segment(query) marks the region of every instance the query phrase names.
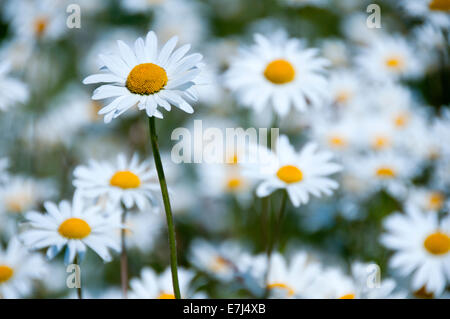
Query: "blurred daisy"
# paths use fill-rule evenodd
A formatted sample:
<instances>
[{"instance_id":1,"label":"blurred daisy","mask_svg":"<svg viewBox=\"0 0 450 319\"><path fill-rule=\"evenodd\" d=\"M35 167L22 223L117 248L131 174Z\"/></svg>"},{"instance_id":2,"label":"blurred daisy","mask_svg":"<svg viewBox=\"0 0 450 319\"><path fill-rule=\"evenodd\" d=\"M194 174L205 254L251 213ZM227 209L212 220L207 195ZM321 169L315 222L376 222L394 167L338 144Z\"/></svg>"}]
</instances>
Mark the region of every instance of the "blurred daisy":
<instances>
[{"instance_id":1,"label":"blurred daisy","mask_svg":"<svg viewBox=\"0 0 450 319\"><path fill-rule=\"evenodd\" d=\"M95 90L92 99L97 100L113 98L112 102L100 110L99 114L105 114L105 122L109 122L135 105L141 110L145 109L148 116L162 117L162 113L157 109L159 105L169 111L171 110L171 104L188 113L193 113L193 109L187 101L197 99L193 81L199 75L200 70L197 66L203 57L199 54L186 55L191 46L186 44L174 51L177 41L177 37L171 38L158 52L158 41L154 32L150 31L147 35L145 41L141 38L136 39L134 50L122 41L118 41L119 54L99 55L105 72L89 76L83 80L83 84L102 83L110 83L101 86Z\"/></svg>"},{"instance_id":2,"label":"blurred daisy","mask_svg":"<svg viewBox=\"0 0 450 319\"><path fill-rule=\"evenodd\" d=\"M345 42L339 39L327 39L322 42L321 49L324 57L331 62L331 65L336 68L345 67L349 66L350 62L350 51Z\"/></svg>"},{"instance_id":3,"label":"blurred daisy","mask_svg":"<svg viewBox=\"0 0 450 319\"><path fill-rule=\"evenodd\" d=\"M9 242L6 250L3 250L0 244L0 298L11 299L24 298L29 296L33 288L34 281L41 279L46 273L47 269L43 259L39 253L31 253L20 244L17 238L12 238Z\"/></svg>"},{"instance_id":4,"label":"blurred daisy","mask_svg":"<svg viewBox=\"0 0 450 319\"><path fill-rule=\"evenodd\" d=\"M356 59L365 74L370 78L380 81L403 79L417 77L421 72L421 66L415 55L414 48L403 38L399 36L383 36L371 42L368 47L364 48Z\"/></svg>"},{"instance_id":5,"label":"blurred daisy","mask_svg":"<svg viewBox=\"0 0 450 319\"><path fill-rule=\"evenodd\" d=\"M446 0L402 0L398 2L404 8L407 13L411 15L423 18L428 22L435 25L445 29L450 29L450 15L449 17L450 3Z\"/></svg>"},{"instance_id":6,"label":"blurred daisy","mask_svg":"<svg viewBox=\"0 0 450 319\"><path fill-rule=\"evenodd\" d=\"M84 196L91 198L97 198L106 195L111 204L115 206L120 205L122 202L128 210L135 205L141 210L145 210L148 205L156 203L153 191L159 191L159 185L156 179L156 171L152 170L148 161L139 163L138 155L134 154L129 163L124 154L118 154L116 164L91 160L87 166L82 165L75 168L73 185L82 192Z\"/></svg>"},{"instance_id":7,"label":"blurred daisy","mask_svg":"<svg viewBox=\"0 0 450 319\"><path fill-rule=\"evenodd\" d=\"M26 85L19 80L8 76L11 66L7 61L5 61L0 63L0 111L5 111L12 106L25 103L27 101L29 93Z\"/></svg>"},{"instance_id":8,"label":"blurred daisy","mask_svg":"<svg viewBox=\"0 0 450 319\"><path fill-rule=\"evenodd\" d=\"M443 191L436 190L419 187L413 187L415 188L410 188L408 196L405 201L407 205L412 205L424 211L431 211L438 212L444 208L448 203L449 201L446 195Z\"/></svg>"},{"instance_id":9,"label":"blurred daisy","mask_svg":"<svg viewBox=\"0 0 450 319\"><path fill-rule=\"evenodd\" d=\"M361 79L356 76L353 72L347 71L338 71L331 73L330 79L329 88L331 102L339 106L350 106L355 103L356 99L361 88Z\"/></svg>"},{"instance_id":10,"label":"blurred daisy","mask_svg":"<svg viewBox=\"0 0 450 319\"><path fill-rule=\"evenodd\" d=\"M259 164L244 163L248 175L261 180L256 192L259 197L263 197L267 196L278 189L286 189L290 199L294 206L298 207L301 204L306 204L309 200L309 194L319 197L323 194L331 195L333 190L338 188L338 183L328 177L328 176L341 170L341 166L335 163L331 162L333 155L329 152L321 152L317 151L317 145L312 143L306 144L300 152L296 152L286 136L282 135L278 140L275 153L259 146L254 156L258 157Z\"/></svg>"},{"instance_id":11,"label":"blurred daisy","mask_svg":"<svg viewBox=\"0 0 450 319\"><path fill-rule=\"evenodd\" d=\"M141 270L141 278L134 278L130 280L130 284L131 290L128 296L132 299L175 299L173 291L172 280L170 268L167 268L164 272L159 275L152 269L147 267ZM194 275L192 271L179 267L178 270L179 281L182 298L188 298L191 296L190 285Z\"/></svg>"},{"instance_id":12,"label":"blurred daisy","mask_svg":"<svg viewBox=\"0 0 450 319\"><path fill-rule=\"evenodd\" d=\"M256 44L240 51L240 54L233 59L230 67L225 76L225 84L238 95L239 102L248 107L254 108L258 113L270 104L280 116L285 116L289 111L292 104L297 110L305 111L309 105L320 106L327 93L327 82L323 74L329 61L317 56L318 49L305 49L298 39L269 39L258 33L254 37Z\"/></svg>"},{"instance_id":13,"label":"blurred daisy","mask_svg":"<svg viewBox=\"0 0 450 319\"><path fill-rule=\"evenodd\" d=\"M114 235L121 226L114 217L114 214L106 215L100 214L101 210L99 206L86 207L80 195L75 193L72 205L67 201L62 201L57 205L51 202L45 202L44 206L47 211L43 214L35 211L27 212L26 217L28 228L22 233L20 238L25 245L33 249L41 249L47 247L47 256L50 260L57 255L66 245L67 247L64 259L65 264L71 264L77 255L82 260L88 247L98 254L106 263L112 260L108 248L112 249L116 251L120 251L120 247L118 239Z\"/></svg>"},{"instance_id":14,"label":"blurred daisy","mask_svg":"<svg viewBox=\"0 0 450 319\"><path fill-rule=\"evenodd\" d=\"M427 292L431 292L438 296L443 293L444 289L450 280L450 218L447 214L440 222L437 214L432 212L426 212L419 210L417 207L411 206L407 208L406 214L397 213L388 217L384 224L387 232L381 237L381 241L386 247L395 251L395 253L390 261L390 266L398 270L402 276L412 276L411 286L414 291L424 288Z\"/></svg>"}]
</instances>

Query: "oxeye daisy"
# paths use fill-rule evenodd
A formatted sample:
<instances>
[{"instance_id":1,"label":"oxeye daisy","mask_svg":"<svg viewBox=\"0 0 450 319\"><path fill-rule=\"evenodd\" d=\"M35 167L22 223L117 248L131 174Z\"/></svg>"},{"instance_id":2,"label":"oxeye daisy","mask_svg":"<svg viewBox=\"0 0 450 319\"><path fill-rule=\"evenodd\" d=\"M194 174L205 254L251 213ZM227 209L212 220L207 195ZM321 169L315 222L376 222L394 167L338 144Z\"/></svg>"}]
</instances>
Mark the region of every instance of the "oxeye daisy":
<instances>
[{"instance_id":1,"label":"oxeye daisy","mask_svg":"<svg viewBox=\"0 0 450 319\"><path fill-rule=\"evenodd\" d=\"M158 275L152 268L144 268L141 272L141 278L133 278L130 282L131 289L130 294L130 299L176 299L173 291L171 273L169 267L162 273ZM189 286L195 274L190 270L180 267L178 268L180 289L183 293L181 297L186 298L192 297Z\"/></svg>"},{"instance_id":2,"label":"oxeye daisy","mask_svg":"<svg viewBox=\"0 0 450 319\"><path fill-rule=\"evenodd\" d=\"M447 0L401 0L399 2L406 12L412 16L420 17L424 19L428 22L436 26L446 29L450 28L450 17L449 13L450 9L450 2Z\"/></svg>"},{"instance_id":3,"label":"oxeye daisy","mask_svg":"<svg viewBox=\"0 0 450 319\"><path fill-rule=\"evenodd\" d=\"M436 189L430 188L430 189L419 187L409 188L409 192L405 202L408 205L413 205L424 211L430 211L439 212L445 207L449 205L449 200L444 191Z\"/></svg>"},{"instance_id":4,"label":"oxeye daisy","mask_svg":"<svg viewBox=\"0 0 450 319\"><path fill-rule=\"evenodd\" d=\"M27 88L25 84L19 80L9 76L8 74L10 70L11 66L9 62L5 61L0 63L0 111L6 111L8 108L17 103L24 103L27 101L29 93Z\"/></svg>"},{"instance_id":5,"label":"oxeye daisy","mask_svg":"<svg viewBox=\"0 0 450 319\"><path fill-rule=\"evenodd\" d=\"M413 206L408 206L405 214L397 213L386 218L384 225L387 231L381 238L382 244L395 252L390 261L390 266L398 270L399 274L405 277L412 276L411 284L411 288L415 291L422 289L437 296L443 293L446 286L450 281L450 218L447 214L443 219L439 221L439 216L433 212L425 212Z\"/></svg>"},{"instance_id":6,"label":"oxeye daisy","mask_svg":"<svg viewBox=\"0 0 450 319\"><path fill-rule=\"evenodd\" d=\"M39 253L31 253L24 247L20 243L18 239L14 237L9 242L7 247L4 251L0 244L0 299L2 298L11 299L27 297L32 291L34 281L42 278L45 274L47 269L43 259Z\"/></svg>"},{"instance_id":7,"label":"oxeye daisy","mask_svg":"<svg viewBox=\"0 0 450 319\"><path fill-rule=\"evenodd\" d=\"M286 189L292 204L297 207L308 202L310 194L320 197L322 194L331 195L334 189L338 189L338 183L327 176L341 171L341 166L331 161L333 154L325 151L318 151L318 146L313 143L309 143L304 146L300 152L296 152L286 136L282 134L277 141L275 153L259 146L254 153L259 163L256 165L252 163L244 164L247 174L262 181L257 188L256 192L259 197L263 197L267 196L278 189Z\"/></svg>"},{"instance_id":8,"label":"oxeye daisy","mask_svg":"<svg viewBox=\"0 0 450 319\"><path fill-rule=\"evenodd\" d=\"M245 106L254 108L259 113L270 104L279 115L284 116L289 112L291 105L301 111L305 111L310 105L320 106L327 94L327 82L324 74L325 68L329 63L326 59L318 57L318 49L304 48L302 43L297 39L269 39L257 33L254 37L256 43L249 48L244 49L232 60L231 65L225 76L225 82L228 87L237 93L240 102Z\"/></svg>"},{"instance_id":9,"label":"oxeye daisy","mask_svg":"<svg viewBox=\"0 0 450 319\"><path fill-rule=\"evenodd\" d=\"M76 188L82 192L84 196L91 198L97 198L105 195L111 203L116 206L122 203L128 209L132 208L135 204L141 210L145 210L149 205L156 202L154 191L160 190L156 180L156 171L152 170L148 161L140 162L137 154L134 154L129 163L124 154L118 154L116 163L100 162L93 160L86 166L82 165L75 168L74 173L74 179L73 183Z\"/></svg>"},{"instance_id":10,"label":"oxeye daisy","mask_svg":"<svg viewBox=\"0 0 450 319\"><path fill-rule=\"evenodd\" d=\"M357 62L362 69L369 78L379 81L393 80L414 78L420 75L422 71L421 66L415 54L414 48L403 38L399 36L382 36L372 41L369 46L363 49L357 58Z\"/></svg>"},{"instance_id":11,"label":"oxeye daisy","mask_svg":"<svg viewBox=\"0 0 450 319\"><path fill-rule=\"evenodd\" d=\"M67 201L62 201L57 205L51 202L44 202L46 213L42 213L35 211L28 212L25 216L28 228L19 236L25 245L33 249L41 249L47 247L47 256L50 260L57 255L66 245L67 247L64 259L65 263L69 264L73 262L76 256L82 259L88 247L98 254L104 261L108 262L112 259L108 250L109 248L119 252L120 246L115 235L117 231L121 226L114 217L114 214L106 215L101 214L101 208L97 206L86 207L79 193L75 193L72 204Z\"/></svg>"},{"instance_id":12,"label":"oxeye daisy","mask_svg":"<svg viewBox=\"0 0 450 319\"><path fill-rule=\"evenodd\" d=\"M160 106L170 112L172 104L188 113L193 113L193 109L187 101L197 99L194 80L201 71L197 66L203 57L198 53L186 55L190 48L188 44L182 46L174 51L177 43L177 37L171 38L159 51L157 38L154 32L150 30L145 39L137 38L133 49L123 42L118 40L119 54L100 55L103 73L92 75L84 79L83 84L104 83L110 83L101 86L95 90L92 99L97 100L112 98L112 102L100 110L99 114L105 114L105 123L117 117L135 105L141 110L145 109L148 116L162 118L162 113L156 108Z\"/></svg>"}]
</instances>

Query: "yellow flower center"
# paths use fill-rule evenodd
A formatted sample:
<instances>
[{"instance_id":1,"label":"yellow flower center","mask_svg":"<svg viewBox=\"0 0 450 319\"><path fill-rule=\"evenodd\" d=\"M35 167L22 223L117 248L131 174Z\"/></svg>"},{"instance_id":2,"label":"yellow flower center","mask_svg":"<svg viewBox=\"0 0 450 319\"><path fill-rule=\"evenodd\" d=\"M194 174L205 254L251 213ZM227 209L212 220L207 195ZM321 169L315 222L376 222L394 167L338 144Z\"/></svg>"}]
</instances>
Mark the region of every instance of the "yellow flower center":
<instances>
[{"instance_id":1,"label":"yellow flower center","mask_svg":"<svg viewBox=\"0 0 450 319\"><path fill-rule=\"evenodd\" d=\"M405 127L407 124L409 119L409 115L405 113L402 113L398 115L394 118L394 123L396 127L401 128Z\"/></svg>"},{"instance_id":2,"label":"yellow flower center","mask_svg":"<svg viewBox=\"0 0 450 319\"><path fill-rule=\"evenodd\" d=\"M343 90L339 92L338 92L335 98L336 102L342 104L344 104L349 101L350 97L351 97L351 93L349 91Z\"/></svg>"},{"instance_id":3,"label":"yellow flower center","mask_svg":"<svg viewBox=\"0 0 450 319\"><path fill-rule=\"evenodd\" d=\"M300 182L303 178L303 174L301 170L295 166L291 165L287 165L282 167L277 171L277 177L281 180L288 184Z\"/></svg>"},{"instance_id":4,"label":"yellow flower center","mask_svg":"<svg viewBox=\"0 0 450 319\"><path fill-rule=\"evenodd\" d=\"M283 283L271 283L273 284L268 284L267 287L269 289L282 289L286 291L289 297L294 295L295 293L295 291L289 286Z\"/></svg>"},{"instance_id":5,"label":"yellow flower center","mask_svg":"<svg viewBox=\"0 0 450 319\"><path fill-rule=\"evenodd\" d=\"M175 298L174 294L171 294L162 292L157 299L175 299Z\"/></svg>"},{"instance_id":6,"label":"yellow flower center","mask_svg":"<svg viewBox=\"0 0 450 319\"><path fill-rule=\"evenodd\" d=\"M355 294L351 293L349 294L347 294L340 297L337 299L355 299Z\"/></svg>"},{"instance_id":7,"label":"yellow flower center","mask_svg":"<svg viewBox=\"0 0 450 319\"><path fill-rule=\"evenodd\" d=\"M211 266L211 268L212 270L217 272L221 271L225 269L229 266L229 262L227 260L220 256L218 256L212 261Z\"/></svg>"},{"instance_id":8,"label":"yellow flower center","mask_svg":"<svg viewBox=\"0 0 450 319\"><path fill-rule=\"evenodd\" d=\"M444 203L444 197L442 193L438 192L432 192L429 197L428 202L428 209L437 211L441 209Z\"/></svg>"},{"instance_id":9,"label":"yellow flower center","mask_svg":"<svg viewBox=\"0 0 450 319\"><path fill-rule=\"evenodd\" d=\"M148 95L156 93L160 91L167 84L168 80L167 74L165 70L161 67L155 64L151 63L144 63L136 66L132 69L127 78L126 85L127 89L131 92L137 94L144 95Z\"/></svg>"},{"instance_id":10,"label":"yellow flower center","mask_svg":"<svg viewBox=\"0 0 450 319\"><path fill-rule=\"evenodd\" d=\"M242 180L239 178L230 178L227 182L227 188L230 190L235 190L239 188L242 184Z\"/></svg>"},{"instance_id":11,"label":"yellow flower center","mask_svg":"<svg viewBox=\"0 0 450 319\"><path fill-rule=\"evenodd\" d=\"M328 141L331 146L337 148L343 148L347 146L347 141L342 137L335 135L336 136L331 136Z\"/></svg>"},{"instance_id":12,"label":"yellow flower center","mask_svg":"<svg viewBox=\"0 0 450 319\"><path fill-rule=\"evenodd\" d=\"M271 62L267 65L264 74L265 78L271 82L279 85L288 83L294 80L295 76L295 70L291 63L283 59L279 59Z\"/></svg>"},{"instance_id":13,"label":"yellow flower center","mask_svg":"<svg viewBox=\"0 0 450 319\"><path fill-rule=\"evenodd\" d=\"M124 189L137 188L139 187L141 182L138 176L135 174L129 171L118 171L112 176L110 180L110 184L111 186L115 186Z\"/></svg>"},{"instance_id":14,"label":"yellow flower center","mask_svg":"<svg viewBox=\"0 0 450 319\"><path fill-rule=\"evenodd\" d=\"M48 24L48 22L46 18L39 18L34 21L34 26L35 32L38 37L42 36L46 29Z\"/></svg>"},{"instance_id":15,"label":"yellow flower center","mask_svg":"<svg viewBox=\"0 0 450 319\"><path fill-rule=\"evenodd\" d=\"M391 168L386 166L387 167L381 167L376 170L376 175L381 178L392 178L396 176L396 175L395 171Z\"/></svg>"},{"instance_id":16,"label":"yellow flower center","mask_svg":"<svg viewBox=\"0 0 450 319\"><path fill-rule=\"evenodd\" d=\"M430 10L441 11L449 11L450 9L450 0L432 0L429 5Z\"/></svg>"},{"instance_id":17,"label":"yellow flower center","mask_svg":"<svg viewBox=\"0 0 450 319\"><path fill-rule=\"evenodd\" d=\"M424 244L425 247L428 252L434 255L442 255L447 254L450 250L450 238L448 235L438 231L430 235L425 239Z\"/></svg>"},{"instance_id":18,"label":"yellow flower center","mask_svg":"<svg viewBox=\"0 0 450 319\"><path fill-rule=\"evenodd\" d=\"M88 236L91 232L91 228L87 222L79 218L70 218L61 223L61 224L58 229L58 232L64 237L70 239L82 239Z\"/></svg>"},{"instance_id":19,"label":"yellow flower center","mask_svg":"<svg viewBox=\"0 0 450 319\"><path fill-rule=\"evenodd\" d=\"M14 270L10 267L5 265L0 265L0 284L1 284L8 281L13 275L14 274Z\"/></svg>"},{"instance_id":20,"label":"yellow flower center","mask_svg":"<svg viewBox=\"0 0 450 319\"><path fill-rule=\"evenodd\" d=\"M375 150L380 150L387 147L390 143L389 138L388 138L384 136L376 136L373 141L372 146Z\"/></svg>"},{"instance_id":21,"label":"yellow flower center","mask_svg":"<svg viewBox=\"0 0 450 319\"><path fill-rule=\"evenodd\" d=\"M395 57L391 57L387 58L385 62L387 67L391 68L392 69L399 70L403 68L404 66L404 62L402 58L397 56L393 56Z\"/></svg>"}]
</instances>

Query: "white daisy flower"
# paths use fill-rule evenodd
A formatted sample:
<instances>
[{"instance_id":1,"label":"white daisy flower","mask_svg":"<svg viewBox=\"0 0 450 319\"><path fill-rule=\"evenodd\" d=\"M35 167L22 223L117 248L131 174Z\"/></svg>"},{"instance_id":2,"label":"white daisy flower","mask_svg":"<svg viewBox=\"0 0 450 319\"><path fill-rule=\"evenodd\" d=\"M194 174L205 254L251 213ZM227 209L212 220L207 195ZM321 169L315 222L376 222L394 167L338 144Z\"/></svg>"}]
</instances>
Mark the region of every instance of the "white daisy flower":
<instances>
[{"instance_id":1,"label":"white daisy flower","mask_svg":"<svg viewBox=\"0 0 450 319\"><path fill-rule=\"evenodd\" d=\"M0 244L0 298L10 299L23 298L29 296L33 289L34 281L41 279L46 273L47 269L44 261L40 254L36 253L31 253L21 245L17 238L12 238L9 242L7 249L3 250Z\"/></svg>"},{"instance_id":2,"label":"white daisy flower","mask_svg":"<svg viewBox=\"0 0 450 319\"><path fill-rule=\"evenodd\" d=\"M398 270L402 276L412 276L411 286L414 291L424 288L427 292L431 292L438 296L443 293L446 286L450 281L450 218L448 215L440 221L438 215L432 212L426 212L419 210L417 207L411 206L407 208L406 214L397 213L388 217L385 221L385 227L387 231L381 238L382 244L391 249L396 251L390 261L390 266Z\"/></svg>"},{"instance_id":3,"label":"white daisy flower","mask_svg":"<svg viewBox=\"0 0 450 319\"><path fill-rule=\"evenodd\" d=\"M419 208L424 211L433 211L438 212L444 208L449 202L448 196L444 192L440 190L431 189L420 187L414 187L410 189L408 195L405 201L407 205L411 205Z\"/></svg>"},{"instance_id":4,"label":"white daisy flower","mask_svg":"<svg viewBox=\"0 0 450 319\"><path fill-rule=\"evenodd\" d=\"M135 153L128 163L125 154L118 154L116 164L91 160L87 166L82 165L75 168L73 185L82 192L84 196L91 198L98 198L105 195L112 205L116 206L123 203L128 210L135 205L141 210L145 210L149 204L156 204L154 191L159 191L159 185L156 179L156 171L151 169L150 161L145 161L139 164L139 157Z\"/></svg>"},{"instance_id":5,"label":"white daisy flower","mask_svg":"<svg viewBox=\"0 0 450 319\"><path fill-rule=\"evenodd\" d=\"M170 268L168 268L162 273L158 275L153 269L147 267L141 270L141 278L134 278L130 280L130 284L131 290L129 294L129 298L134 299L175 299L173 291L172 280ZM195 275L193 271L178 267L179 284L182 298L188 298L191 296L190 285L192 280Z\"/></svg>"},{"instance_id":6,"label":"white daisy flower","mask_svg":"<svg viewBox=\"0 0 450 319\"><path fill-rule=\"evenodd\" d=\"M349 71L337 71L332 73L331 74L329 84L329 91L331 102L339 106L346 106L350 107L357 101L358 94L361 89L361 79L354 74L353 72Z\"/></svg>"},{"instance_id":7,"label":"white daisy flower","mask_svg":"<svg viewBox=\"0 0 450 319\"><path fill-rule=\"evenodd\" d=\"M262 112L265 107L271 105L280 116L284 116L289 112L291 104L298 110L305 111L309 105L320 106L327 95L327 82L323 74L329 62L323 58L317 57L318 49L305 49L299 39L269 39L260 34L255 34L254 39L256 43L249 48L243 49L232 61L230 69L226 72L225 79L226 85L238 94L239 100L244 106L253 108L258 112Z\"/></svg>"},{"instance_id":8,"label":"white daisy flower","mask_svg":"<svg viewBox=\"0 0 450 319\"><path fill-rule=\"evenodd\" d=\"M67 201L62 201L57 205L51 202L45 202L44 206L46 210L45 214L33 210L25 215L29 228L24 231L20 236L25 245L33 249L41 249L47 247L47 256L50 260L57 255L66 245L67 247L64 259L65 263L69 264L73 262L76 256L82 259L88 247L98 254L106 263L112 260L108 248L112 249L116 251L120 251L120 245L116 234L118 229L122 227L113 214L107 215L101 214L101 208L97 206L86 207L80 195L76 193L71 204Z\"/></svg>"},{"instance_id":9,"label":"white daisy flower","mask_svg":"<svg viewBox=\"0 0 450 319\"><path fill-rule=\"evenodd\" d=\"M450 29L450 15L449 17L450 3L446 0L402 0L398 2L404 9L407 13L413 16L424 18L428 22L439 27L446 29Z\"/></svg>"},{"instance_id":10,"label":"white daisy flower","mask_svg":"<svg viewBox=\"0 0 450 319\"><path fill-rule=\"evenodd\" d=\"M26 102L28 98L29 94L28 90L25 84L19 80L9 76L7 76L12 66L6 61L0 63L0 111L5 111L9 108L17 103L22 104Z\"/></svg>"},{"instance_id":11,"label":"white daisy flower","mask_svg":"<svg viewBox=\"0 0 450 319\"><path fill-rule=\"evenodd\" d=\"M403 38L399 36L387 36L385 35L370 42L368 47L362 49L360 55L356 58L357 62L367 77L382 82L387 80L410 79L418 76L422 73L422 68L415 54L414 48Z\"/></svg>"},{"instance_id":12,"label":"white daisy flower","mask_svg":"<svg viewBox=\"0 0 450 319\"><path fill-rule=\"evenodd\" d=\"M348 67L350 64L350 51L346 43L340 39L336 39L327 39L322 42L321 46L321 50L324 57L331 62L331 65L336 68L344 67Z\"/></svg>"},{"instance_id":13,"label":"white daisy flower","mask_svg":"<svg viewBox=\"0 0 450 319\"><path fill-rule=\"evenodd\" d=\"M92 99L97 100L113 98L112 102L100 110L99 114L105 114L105 122L109 122L135 105L141 110L145 109L148 116L162 117L162 113L157 109L159 105L170 112L172 104L188 113L193 113L193 109L187 101L197 99L194 80L201 71L197 66L203 57L199 54L186 55L191 46L186 44L174 51L177 41L177 37L171 38L158 52L158 41L154 32L150 31L147 35L145 41L141 38L136 39L134 50L122 41L118 41L119 54L99 55L105 72L89 76L83 80L83 84L102 83L110 83L101 86L95 90Z\"/></svg>"},{"instance_id":14,"label":"white daisy flower","mask_svg":"<svg viewBox=\"0 0 450 319\"><path fill-rule=\"evenodd\" d=\"M257 151L253 151L259 162L256 166L251 159L248 163L243 163L246 170L246 174L262 181L259 185L256 192L259 197L263 197L267 196L278 189L286 189L292 204L297 207L308 202L310 194L319 197L323 194L331 195L333 190L338 188L338 183L327 176L341 171L341 166L335 163L331 162L333 155L329 152L321 152L317 151L317 145L313 143L306 144L300 152L296 152L286 136L282 134L276 144L276 153L262 147L257 147Z\"/></svg>"}]
</instances>

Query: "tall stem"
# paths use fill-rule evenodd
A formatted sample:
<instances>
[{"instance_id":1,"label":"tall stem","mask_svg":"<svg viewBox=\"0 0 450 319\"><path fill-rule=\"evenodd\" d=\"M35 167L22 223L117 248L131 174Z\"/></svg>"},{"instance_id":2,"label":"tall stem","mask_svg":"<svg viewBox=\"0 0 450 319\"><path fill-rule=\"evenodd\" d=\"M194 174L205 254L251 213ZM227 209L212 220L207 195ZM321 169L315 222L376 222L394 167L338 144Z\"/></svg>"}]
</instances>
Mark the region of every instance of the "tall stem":
<instances>
[{"instance_id":1,"label":"tall stem","mask_svg":"<svg viewBox=\"0 0 450 319\"><path fill-rule=\"evenodd\" d=\"M172 278L173 287L174 293L176 300L181 298L178 279L177 258L175 232L172 213L171 208L167 186L162 163L160 155L157 141L157 137L154 117L149 117L149 123L150 137L154 159L157 172L160 184L164 206L165 208L167 222L169 238L170 255L170 259Z\"/></svg>"},{"instance_id":2,"label":"tall stem","mask_svg":"<svg viewBox=\"0 0 450 319\"><path fill-rule=\"evenodd\" d=\"M120 271L121 277L121 281L122 295L124 299L127 299L128 277L128 260L127 256L126 239L126 229L122 227L121 232L121 250L120 265L121 269ZM122 213L121 218L122 226L125 226L126 220L127 209L124 207L124 211Z\"/></svg>"},{"instance_id":3,"label":"tall stem","mask_svg":"<svg viewBox=\"0 0 450 319\"><path fill-rule=\"evenodd\" d=\"M80 272L76 278L76 283L80 286L78 287L77 288L77 293L78 299L83 299L82 296L82 291L81 282L82 284L81 277L81 269L80 267L78 255L75 255L74 264L78 266L80 268Z\"/></svg>"}]
</instances>

